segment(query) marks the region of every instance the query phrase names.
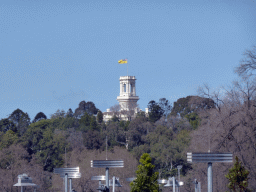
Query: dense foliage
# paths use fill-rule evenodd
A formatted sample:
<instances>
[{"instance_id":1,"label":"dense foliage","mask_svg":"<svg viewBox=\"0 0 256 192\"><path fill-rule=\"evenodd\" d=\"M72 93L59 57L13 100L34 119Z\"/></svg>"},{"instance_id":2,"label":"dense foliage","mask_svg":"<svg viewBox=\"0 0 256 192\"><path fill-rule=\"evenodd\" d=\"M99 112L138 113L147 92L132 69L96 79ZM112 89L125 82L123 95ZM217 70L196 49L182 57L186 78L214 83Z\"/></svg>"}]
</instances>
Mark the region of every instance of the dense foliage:
<instances>
[{"instance_id":1,"label":"dense foliage","mask_svg":"<svg viewBox=\"0 0 256 192\"><path fill-rule=\"evenodd\" d=\"M247 190L248 192L250 191L248 188L248 179L249 171L244 168L246 167L242 166L241 162L239 162L237 155L235 159L236 160L234 165L230 170L229 168L229 173L226 175L224 176L229 180L228 187L228 188L232 190L233 192L240 191L246 192Z\"/></svg>"},{"instance_id":2,"label":"dense foliage","mask_svg":"<svg viewBox=\"0 0 256 192\"><path fill-rule=\"evenodd\" d=\"M131 186L131 192L158 192L159 190L159 186L157 181L158 177L158 172L154 172L154 168L155 166L150 162L152 161L150 155L146 153L145 153L141 156L140 161L141 164L138 166L138 170L136 172L136 179L130 184Z\"/></svg>"}]
</instances>

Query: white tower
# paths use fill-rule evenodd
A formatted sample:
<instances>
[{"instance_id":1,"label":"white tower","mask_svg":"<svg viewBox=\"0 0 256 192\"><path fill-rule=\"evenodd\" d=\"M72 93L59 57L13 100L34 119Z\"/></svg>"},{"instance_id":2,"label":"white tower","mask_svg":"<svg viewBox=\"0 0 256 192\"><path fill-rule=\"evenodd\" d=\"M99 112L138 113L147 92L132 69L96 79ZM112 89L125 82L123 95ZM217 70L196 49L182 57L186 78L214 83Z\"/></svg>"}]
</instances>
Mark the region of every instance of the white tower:
<instances>
[{"instance_id":1,"label":"white tower","mask_svg":"<svg viewBox=\"0 0 256 192\"><path fill-rule=\"evenodd\" d=\"M119 80L120 80L120 94L117 98L117 99L119 103L121 112L123 111L136 113L138 109L137 106L137 102L139 99L138 95L137 97L136 95L136 91L135 80L136 82L135 76L121 76Z\"/></svg>"}]
</instances>

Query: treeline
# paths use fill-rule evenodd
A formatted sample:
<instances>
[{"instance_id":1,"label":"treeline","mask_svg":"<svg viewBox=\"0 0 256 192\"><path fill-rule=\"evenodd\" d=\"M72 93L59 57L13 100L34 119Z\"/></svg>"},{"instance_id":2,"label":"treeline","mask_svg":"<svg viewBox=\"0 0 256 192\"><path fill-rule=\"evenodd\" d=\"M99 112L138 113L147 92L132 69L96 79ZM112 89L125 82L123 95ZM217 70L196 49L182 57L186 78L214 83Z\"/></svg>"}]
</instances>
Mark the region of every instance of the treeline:
<instances>
[{"instance_id":1,"label":"treeline","mask_svg":"<svg viewBox=\"0 0 256 192\"><path fill-rule=\"evenodd\" d=\"M160 171L162 177L167 177L176 174L176 165L180 164L184 164L183 175L192 167L186 163L186 156L184 150L189 144L190 138L189 133L199 125L199 120L196 112L186 118L182 118L179 114L186 115L192 114L192 111L187 109L189 104L180 99L174 104L174 108L170 105L169 101L163 98L158 101L150 101L148 106L150 111L148 115L143 112L137 114L137 117L131 121L122 121L116 115L108 122L103 122L103 113L97 109L93 102L80 102L78 107L74 112L70 109L66 112L63 110L58 110L48 118L43 112L39 112L32 121L27 113L23 112L21 109L17 109L10 114L9 117L0 120L0 148L2 153L7 154L0 157L1 162L0 167L2 171L8 172L11 168L16 174L11 175L13 182L7 187L3 181L3 187L8 191L12 190L12 186L16 180L17 175L23 172L18 172L16 157L26 164L40 167L43 174L50 175L44 178L43 189L50 191L53 186L52 181L52 175L53 169L57 167L70 166L70 163L65 158L65 153L80 156L74 152L80 153L84 150L98 151L100 154L106 150L106 135L108 148L110 152L114 152L114 147L120 147L132 154L134 158L138 160L143 153L147 152L152 155L156 169ZM183 106L177 109L176 105ZM14 171L14 166L17 171Z\"/></svg>"}]
</instances>

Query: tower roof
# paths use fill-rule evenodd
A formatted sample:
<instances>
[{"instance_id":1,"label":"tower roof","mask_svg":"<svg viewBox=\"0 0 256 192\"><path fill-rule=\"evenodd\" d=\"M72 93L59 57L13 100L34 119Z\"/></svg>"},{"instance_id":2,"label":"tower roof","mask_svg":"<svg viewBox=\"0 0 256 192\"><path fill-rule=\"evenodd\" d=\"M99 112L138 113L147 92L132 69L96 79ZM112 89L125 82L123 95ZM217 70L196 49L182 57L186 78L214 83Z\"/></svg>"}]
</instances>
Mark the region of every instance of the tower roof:
<instances>
[{"instance_id":1,"label":"tower roof","mask_svg":"<svg viewBox=\"0 0 256 192\"><path fill-rule=\"evenodd\" d=\"M135 76L120 76L120 80L128 80L129 79L136 80Z\"/></svg>"}]
</instances>

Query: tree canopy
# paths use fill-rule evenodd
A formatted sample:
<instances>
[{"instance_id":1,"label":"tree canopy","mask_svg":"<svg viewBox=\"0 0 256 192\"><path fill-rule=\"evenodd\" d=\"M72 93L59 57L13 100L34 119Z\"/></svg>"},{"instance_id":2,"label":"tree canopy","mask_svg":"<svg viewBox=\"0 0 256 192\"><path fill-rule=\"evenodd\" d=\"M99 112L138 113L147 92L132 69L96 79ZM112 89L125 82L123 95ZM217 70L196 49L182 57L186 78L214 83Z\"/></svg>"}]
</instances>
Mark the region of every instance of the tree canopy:
<instances>
[{"instance_id":1,"label":"tree canopy","mask_svg":"<svg viewBox=\"0 0 256 192\"><path fill-rule=\"evenodd\" d=\"M5 132L9 130L11 130L15 132L17 132L17 128L13 122L7 118L3 118L5 119L1 119L0 122L0 131Z\"/></svg>"},{"instance_id":2,"label":"tree canopy","mask_svg":"<svg viewBox=\"0 0 256 192\"><path fill-rule=\"evenodd\" d=\"M13 111L11 115L9 115L8 119L12 121L15 125L16 126L18 131L19 131L19 134L23 135L28 127L30 123L30 119L28 114L23 112L23 111L19 109L15 109L17 110Z\"/></svg>"},{"instance_id":3,"label":"tree canopy","mask_svg":"<svg viewBox=\"0 0 256 192\"><path fill-rule=\"evenodd\" d=\"M164 113L164 110L153 100L152 100L148 103L149 115L149 119L151 122L155 122L161 118Z\"/></svg>"},{"instance_id":4,"label":"tree canopy","mask_svg":"<svg viewBox=\"0 0 256 192\"><path fill-rule=\"evenodd\" d=\"M140 163L142 163L138 166L138 170L136 172L136 179L130 184L131 186L131 192L158 192L159 190L159 188L157 180L158 176L158 172L154 172L154 166L151 162L152 160L149 154L148 153L144 153L141 157L140 159Z\"/></svg>"},{"instance_id":5,"label":"tree canopy","mask_svg":"<svg viewBox=\"0 0 256 192\"><path fill-rule=\"evenodd\" d=\"M34 123L43 119L47 119L47 116L42 112L41 112L37 113L37 114L32 122L33 123Z\"/></svg>"},{"instance_id":6,"label":"tree canopy","mask_svg":"<svg viewBox=\"0 0 256 192\"><path fill-rule=\"evenodd\" d=\"M88 102L84 101L81 101L79 104L78 108L75 109L75 113L73 114L77 117L78 117L82 116L86 111L89 115L96 115L98 111L98 110L93 102L89 101Z\"/></svg>"},{"instance_id":7,"label":"tree canopy","mask_svg":"<svg viewBox=\"0 0 256 192\"><path fill-rule=\"evenodd\" d=\"M234 192L238 191L243 192L251 191L248 188L248 179L249 171L245 169L245 167L239 161L238 157L236 155L236 160L234 165L230 170L229 168L229 172L225 177L229 180L228 187L230 189Z\"/></svg>"},{"instance_id":8,"label":"tree canopy","mask_svg":"<svg viewBox=\"0 0 256 192\"><path fill-rule=\"evenodd\" d=\"M170 115L177 116L175 115L180 115L181 117L185 117L186 115L194 112L196 113L203 109L207 109L214 108L214 102L213 100L209 98L205 98L197 96L188 96L184 98L180 98L175 102L174 103L174 107L173 107L171 112Z\"/></svg>"}]
</instances>

